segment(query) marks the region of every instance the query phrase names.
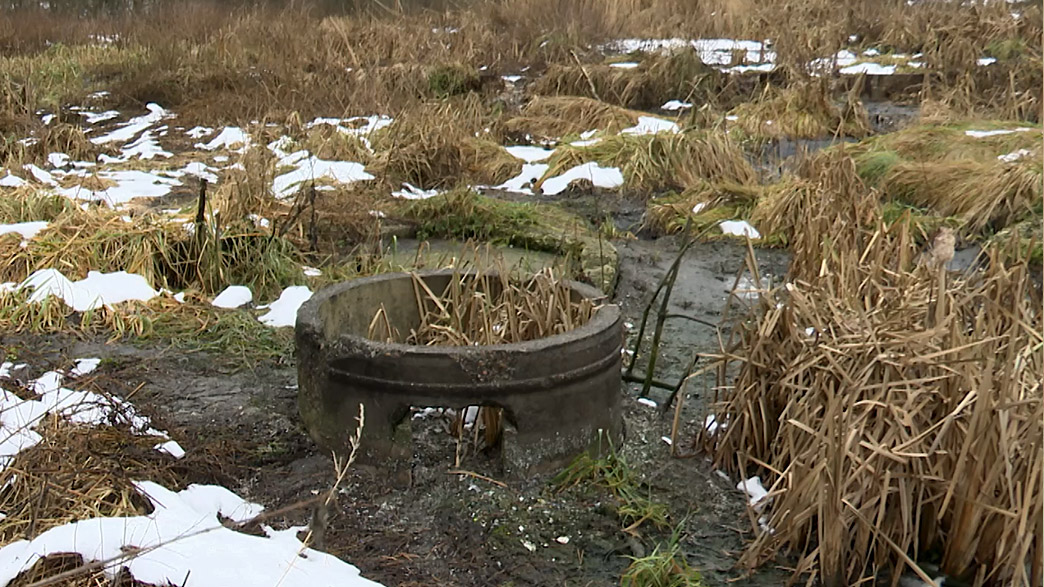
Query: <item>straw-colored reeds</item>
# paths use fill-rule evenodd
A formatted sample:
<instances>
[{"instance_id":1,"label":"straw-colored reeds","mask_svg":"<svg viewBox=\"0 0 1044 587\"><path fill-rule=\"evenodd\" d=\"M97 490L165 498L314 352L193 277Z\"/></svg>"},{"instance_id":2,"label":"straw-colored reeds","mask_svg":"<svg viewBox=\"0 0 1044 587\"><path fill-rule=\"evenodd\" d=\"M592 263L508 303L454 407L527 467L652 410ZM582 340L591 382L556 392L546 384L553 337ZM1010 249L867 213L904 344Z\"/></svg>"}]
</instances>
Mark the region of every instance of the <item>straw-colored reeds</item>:
<instances>
[{"instance_id":1,"label":"straw-colored reeds","mask_svg":"<svg viewBox=\"0 0 1044 587\"><path fill-rule=\"evenodd\" d=\"M804 190L794 195L808 222L794 243L795 259L786 285L764 293L751 319L739 324L720 355L714 431L704 430L699 438L719 466L745 477L760 475L770 493L752 509L751 521L756 534L740 562L754 568L784 552L797 556L796 575L809 574L828 586L853 585L883 574L895 581L906 571L932 581L921 564L938 564L941 573L977 585L1041 585L1044 451L1041 376L1044 365L1040 290L1033 283L1027 262L1009 251L990 251L985 269L953 277L941 266L950 250L919 256L907 224L865 221L872 198L853 185L832 195ZM947 248L947 232L941 231L936 248ZM938 256L940 263L917 263Z\"/></svg>"}]
</instances>

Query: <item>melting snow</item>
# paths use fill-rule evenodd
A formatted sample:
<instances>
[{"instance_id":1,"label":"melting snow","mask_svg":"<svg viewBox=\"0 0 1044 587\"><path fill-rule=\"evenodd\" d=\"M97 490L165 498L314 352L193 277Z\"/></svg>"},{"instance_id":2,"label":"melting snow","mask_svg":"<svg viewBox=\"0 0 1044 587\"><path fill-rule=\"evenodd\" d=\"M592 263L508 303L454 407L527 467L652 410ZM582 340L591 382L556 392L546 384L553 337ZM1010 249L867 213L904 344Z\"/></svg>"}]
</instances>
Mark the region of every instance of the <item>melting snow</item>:
<instances>
[{"instance_id":1,"label":"melting snow","mask_svg":"<svg viewBox=\"0 0 1044 587\"><path fill-rule=\"evenodd\" d=\"M184 132L189 137L195 139L199 139L209 135L214 132L214 128L200 126L196 126Z\"/></svg>"},{"instance_id":2,"label":"melting snow","mask_svg":"<svg viewBox=\"0 0 1044 587\"><path fill-rule=\"evenodd\" d=\"M523 76L517 75L505 75L500 77L507 83L514 84L521 80Z\"/></svg>"},{"instance_id":3,"label":"melting snow","mask_svg":"<svg viewBox=\"0 0 1044 587\"><path fill-rule=\"evenodd\" d=\"M758 239L762 236L754 227L744 220L734 221L729 221L722 221L719 226L724 234L736 236L745 236L752 239Z\"/></svg>"},{"instance_id":4,"label":"melting snow","mask_svg":"<svg viewBox=\"0 0 1044 587\"><path fill-rule=\"evenodd\" d=\"M1034 129L1023 127L1019 127L1014 129L982 130L966 130L964 135L976 138L985 138L995 136L1010 134L1017 132L1029 132Z\"/></svg>"},{"instance_id":5,"label":"melting snow","mask_svg":"<svg viewBox=\"0 0 1044 587\"><path fill-rule=\"evenodd\" d=\"M542 185L542 192L547 195L555 195L565 190L571 182L580 179L590 180L595 187L609 189L620 187L625 182L620 170L614 167L604 168L595 162L588 162L570 169L561 175L545 180Z\"/></svg>"},{"instance_id":6,"label":"melting snow","mask_svg":"<svg viewBox=\"0 0 1044 587\"><path fill-rule=\"evenodd\" d=\"M27 287L33 289L29 302L40 302L53 295L61 298L78 313L130 300L147 301L159 294L148 285L142 276L125 272L102 273L89 270L87 278L72 283L57 269L41 269L31 275L16 288L20 290Z\"/></svg>"},{"instance_id":7,"label":"melting snow","mask_svg":"<svg viewBox=\"0 0 1044 587\"><path fill-rule=\"evenodd\" d=\"M998 156L997 159L1004 162L1013 162L1025 157L1033 155L1033 151L1026 149L1019 149L1019 150L1009 153Z\"/></svg>"},{"instance_id":8,"label":"melting snow","mask_svg":"<svg viewBox=\"0 0 1044 587\"><path fill-rule=\"evenodd\" d=\"M992 57L985 57L977 59L977 64L980 66L987 66L996 63L997 59Z\"/></svg>"},{"instance_id":9,"label":"melting snow","mask_svg":"<svg viewBox=\"0 0 1044 587\"><path fill-rule=\"evenodd\" d=\"M113 119L119 116L120 112L113 110L101 112L80 111L80 114L85 117L85 121L88 125L92 125Z\"/></svg>"},{"instance_id":10,"label":"melting snow","mask_svg":"<svg viewBox=\"0 0 1044 587\"><path fill-rule=\"evenodd\" d=\"M267 306L268 312L257 319L268 326L276 327L295 326L298 308L312 296L311 290L306 286L292 286L285 288L278 300Z\"/></svg>"},{"instance_id":11,"label":"melting snow","mask_svg":"<svg viewBox=\"0 0 1044 587\"><path fill-rule=\"evenodd\" d=\"M237 152L242 152L249 148L251 141L250 135L242 129L238 127L226 127L215 137L207 143L196 143L194 147L210 151L224 148ZM233 148L239 146L238 150Z\"/></svg>"},{"instance_id":12,"label":"melting snow","mask_svg":"<svg viewBox=\"0 0 1044 587\"><path fill-rule=\"evenodd\" d=\"M211 183L215 183L218 181L217 170L201 162L196 161L188 163L182 171L183 173L203 179Z\"/></svg>"},{"instance_id":13,"label":"melting snow","mask_svg":"<svg viewBox=\"0 0 1044 587\"><path fill-rule=\"evenodd\" d=\"M371 180L375 177L366 172L362 164L351 162L323 160L311 155L306 149L287 154L283 149L291 142L287 136L268 144L269 149L279 158L277 166L282 167L291 166L293 170L275 178L272 187L277 197L284 198L292 196L302 183L324 179L344 184L356 181Z\"/></svg>"},{"instance_id":14,"label":"melting snow","mask_svg":"<svg viewBox=\"0 0 1044 587\"><path fill-rule=\"evenodd\" d=\"M610 67L614 68L625 69L633 69L638 68L640 64L635 62L619 62L617 63L611 63Z\"/></svg>"},{"instance_id":15,"label":"melting snow","mask_svg":"<svg viewBox=\"0 0 1044 587\"><path fill-rule=\"evenodd\" d=\"M553 154L554 150L535 146L519 145L521 146L510 146L504 147L507 152L516 158L524 161L527 163L533 163L546 160Z\"/></svg>"},{"instance_id":16,"label":"melting snow","mask_svg":"<svg viewBox=\"0 0 1044 587\"><path fill-rule=\"evenodd\" d=\"M677 111L692 108L692 103L685 102L677 100L669 100L661 106L661 110L672 111Z\"/></svg>"},{"instance_id":17,"label":"melting snow","mask_svg":"<svg viewBox=\"0 0 1044 587\"><path fill-rule=\"evenodd\" d=\"M166 433L152 428L148 418L138 415L131 404L115 397L106 396L86 391L79 391L62 387L64 376L56 371L50 371L29 382L29 387L38 397L26 401L0 388L0 469L6 468L18 453L38 443L43 438L32 429L49 414L59 415L69 418L72 422L88 425L96 425L121 423L128 426L137 434L167 438ZM0 562L0 572L5 567Z\"/></svg>"},{"instance_id":18,"label":"melting snow","mask_svg":"<svg viewBox=\"0 0 1044 587\"><path fill-rule=\"evenodd\" d=\"M233 285L226 288L212 301L212 305L221 308L228 308L226 309L238 308L248 303L253 300L252 291L247 286Z\"/></svg>"},{"instance_id":19,"label":"melting snow","mask_svg":"<svg viewBox=\"0 0 1044 587\"><path fill-rule=\"evenodd\" d=\"M24 240L30 240L47 227L49 223L46 221L34 221L32 222L26 222L11 224L0 224L0 235L11 233L17 233L21 235Z\"/></svg>"},{"instance_id":20,"label":"melting snow","mask_svg":"<svg viewBox=\"0 0 1044 587\"><path fill-rule=\"evenodd\" d=\"M623 39L612 42L602 47L604 51L619 53L629 53L637 51L648 52L670 53L690 46L696 50L701 60L706 64L714 66L726 66L733 63L734 52L743 52L745 62L752 63L774 62L776 57L774 52L766 49L765 45L761 42L750 40L716 39L702 39L690 40L673 38L671 39Z\"/></svg>"},{"instance_id":21,"label":"melting snow","mask_svg":"<svg viewBox=\"0 0 1044 587\"><path fill-rule=\"evenodd\" d=\"M407 183L403 183L403 189L401 190L391 192L391 195L394 197L412 200L422 200L437 196L439 194L438 190L424 190Z\"/></svg>"},{"instance_id":22,"label":"melting snow","mask_svg":"<svg viewBox=\"0 0 1044 587\"><path fill-rule=\"evenodd\" d=\"M34 164L27 164L22 167L31 173L35 179L41 183L54 187L58 185L52 174L42 169Z\"/></svg>"},{"instance_id":23,"label":"melting snow","mask_svg":"<svg viewBox=\"0 0 1044 587\"><path fill-rule=\"evenodd\" d=\"M716 418L715 415L711 414L706 417L704 424L705 429L709 435L713 435L720 429L725 429L727 425L727 422L719 423Z\"/></svg>"},{"instance_id":24,"label":"melting snow","mask_svg":"<svg viewBox=\"0 0 1044 587\"><path fill-rule=\"evenodd\" d=\"M763 486L759 476L754 476L744 481L742 481L737 485L737 489L744 491L747 495L749 499L749 503L755 510L760 512L765 504L761 502L767 497L768 493Z\"/></svg>"},{"instance_id":25,"label":"melting snow","mask_svg":"<svg viewBox=\"0 0 1044 587\"><path fill-rule=\"evenodd\" d=\"M523 164L522 169L519 175L500 185L493 188L517 193L532 193L530 188L532 184L545 174L549 167L547 164L536 163L538 164Z\"/></svg>"},{"instance_id":26,"label":"melting snow","mask_svg":"<svg viewBox=\"0 0 1044 587\"><path fill-rule=\"evenodd\" d=\"M73 368L71 369L69 374L74 377L78 377L86 375L94 371L99 365L102 359L98 358L84 358L80 359L77 359Z\"/></svg>"},{"instance_id":27,"label":"melting snow","mask_svg":"<svg viewBox=\"0 0 1044 587\"><path fill-rule=\"evenodd\" d=\"M70 156L64 153L53 152L49 154L47 159L49 164L53 167L58 168L66 166L71 160Z\"/></svg>"},{"instance_id":28,"label":"melting snow","mask_svg":"<svg viewBox=\"0 0 1044 587\"><path fill-rule=\"evenodd\" d=\"M156 173L136 170L119 170L117 171L101 171L96 174L99 178L116 182L116 186L94 191L79 185L68 188L60 188L59 192L72 199L77 199L95 201L103 201L114 207L137 198L153 198L163 196L169 193L174 186L181 185L178 180L168 177L164 177Z\"/></svg>"},{"instance_id":29,"label":"melting snow","mask_svg":"<svg viewBox=\"0 0 1044 587\"><path fill-rule=\"evenodd\" d=\"M120 125L114 130L104 135L90 139L93 144L104 144L112 142L125 142L133 138L143 131L162 120L173 116L173 115L155 103L148 103L145 108L149 111L149 114L133 118L129 121Z\"/></svg>"},{"instance_id":30,"label":"melting snow","mask_svg":"<svg viewBox=\"0 0 1044 587\"><path fill-rule=\"evenodd\" d=\"M766 73L774 71L777 66L773 63L763 63L765 64L749 65L741 65L725 68L721 71L731 74L740 74L752 72L759 72Z\"/></svg>"},{"instance_id":31,"label":"melting snow","mask_svg":"<svg viewBox=\"0 0 1044 587\"><path fill-rule=\"evenodd\" d=\"M680 128L675 122L656 117L646 116L639 116L638 125L624 129L619 134L632 135L641 135L663 133L676 133L680 132Z\"/></svg>"},{"instance_id":32,"label":"melting snow","mask_svg":"<svg viewBox=\"0 0 1044 587\"><path fill-rule=\"evenodd\" d=\"M19 177L14 175L8 170L6 177L0 178L0 186L5 187L20 187L26 184L25 180Z\"/></svg>"},{"instance_id":33,"label":"melting snow","mask_svg":"<svg viewBox=\"0 0 1044 587\"><path fill-rule=\"evenodd\" d=\"M893 75L896 70L896 65L883 65L872 62L864 62L841 68L839 73L843 75L856 75L860 74L873 75Z\"/></svg>"},{"instance_id":34,"label":"melting snow","mask_svg":"<svg viewBox=\"0 0 1044 587\"><path fill-rule=\"evenodd\" d=\"M329 554L306 548L296 537L296 529L277 532L265 526L266 538L238 532L222 526L219 514L238 522L246 521L263 511L261 506L247 502L227 489L219 486L192 485L177 494L154 482L142 481L135 485L153 504L156 510L146 516L89 519L49 529L31 541L19 540L0 549L0 583L6 583L46 555L61 552L79 552L87 562L116 560L113 570L125 567L140 582L158 585L173 584L195 587L218 585L279 585L283 587L313 587L317 585L340 585L346 587L380 587L377 583L361 577L357 568Z\"/></svg>"},{"instance_id":35,"label":"melting snow","mask_svg":"<svg viewBox=\"0 0 1044 587\"><path fill-rule=\"evenodd\" d=\"M123 156L120 160L125 161L131 158L136 157L143 160L149 160L158 157L171 158L174 154L163 149L153 135L152 130L145 130L138 139L121 149Z\"/></svg>"}]
</instances>

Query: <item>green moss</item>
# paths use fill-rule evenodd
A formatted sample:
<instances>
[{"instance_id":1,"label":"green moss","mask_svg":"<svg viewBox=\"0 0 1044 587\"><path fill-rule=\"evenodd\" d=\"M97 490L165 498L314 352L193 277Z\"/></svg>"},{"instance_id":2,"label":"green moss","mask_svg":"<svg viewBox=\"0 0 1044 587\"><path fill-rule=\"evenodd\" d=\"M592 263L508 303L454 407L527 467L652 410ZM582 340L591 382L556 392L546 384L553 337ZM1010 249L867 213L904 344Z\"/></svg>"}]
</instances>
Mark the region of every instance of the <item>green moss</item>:
<instances>
[{"instance_id":1,"label":"green moss","mask_svg":"<svg viewBox=\"0 0 1044 587\"><path fill-rule=\"evenodd\" d=\"M443 98L463 94L476 90L480 87L480 79L477 71L472 67L460 64L447 64L437 66L430 70L427 77L429 90L434 97Z\"/></svg>"},{"instance_id":2,"label":"green moss","mask_svg":"<svg viewBox=\"0 0 1044 587\"><path fill-rule=\"evenodd\" d=\"M531 244L525 236L528 229L537 223L538 218L530 204L499 201L479 194L469 189L465 188L450 191L431 198L408 203L401 211L404 217L417 222L417 235L419 239L440 238L449 238L461 240L471 239L515 246L526 246ZM533 247L539 250L548 250L540 247Z\"/></svg>"},{"instance_id":3,"label":"green moss","mask_svg":"<svg viewBox=\"0 0 1044 587\"><path fill-rule=\"evenodd\" d=\"M1019 57L1025 53L1027 46L1026 40L1019 38L1009 38L1007 39L995 39L988 44L985 50L986 55L993 57L1001 61L1008 61Z\"/></svg>"},{"instance_id":4,"label":"green moss","mask_svg":"<svg viewBox=\"0 0 1044 587\"><path fill-rule=\"evenodd\" d=\"M861 178L869 184L874 185L878 184L885 176L892 167L901 161L900 155L892 150L884 149L886 150L875 150L867 151L855 157L856 167L857 172Z\"/></svg>"}]
</instances>

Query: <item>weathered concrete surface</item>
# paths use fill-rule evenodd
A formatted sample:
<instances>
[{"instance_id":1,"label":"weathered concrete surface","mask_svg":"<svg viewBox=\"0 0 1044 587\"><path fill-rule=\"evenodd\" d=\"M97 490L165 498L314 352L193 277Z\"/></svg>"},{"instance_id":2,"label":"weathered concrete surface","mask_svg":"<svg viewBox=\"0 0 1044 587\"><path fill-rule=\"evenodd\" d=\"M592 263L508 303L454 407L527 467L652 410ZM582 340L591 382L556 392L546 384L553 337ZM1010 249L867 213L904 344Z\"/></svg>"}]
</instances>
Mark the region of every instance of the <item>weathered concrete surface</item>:
<instances>
[{"instance_id":1,"label":"weathered concrete surface","mask_svg":"<svg viewBox=\"0 0 1044 587\"><path fill-rule=\"evenodd\" d=\"M408 418L410 406L458 408L474 404L504 408L505 432L501 445L506 473L518 476L561 466L583 451L608 447L607 438L618 442L622 434L620 366L623 337L620 309L611 303L601 307L587 324L564 334L524 343L468 347L433 347L376 342L365 337L374 314L383 303L389 322L402 333L419 324L412 279L408 274L387 274L339 284L320 291L300 309L296 326L300 413L310 435L323 448L342 451L356 427L360 403L366 408L360 463L396 468L406 463L414 450L399 425ZM443 291L453 273L447 271L421 273L432 291ZM568 282L575 295L601 299L600 290L580 283Z\"/></svg>"}]
</instances>

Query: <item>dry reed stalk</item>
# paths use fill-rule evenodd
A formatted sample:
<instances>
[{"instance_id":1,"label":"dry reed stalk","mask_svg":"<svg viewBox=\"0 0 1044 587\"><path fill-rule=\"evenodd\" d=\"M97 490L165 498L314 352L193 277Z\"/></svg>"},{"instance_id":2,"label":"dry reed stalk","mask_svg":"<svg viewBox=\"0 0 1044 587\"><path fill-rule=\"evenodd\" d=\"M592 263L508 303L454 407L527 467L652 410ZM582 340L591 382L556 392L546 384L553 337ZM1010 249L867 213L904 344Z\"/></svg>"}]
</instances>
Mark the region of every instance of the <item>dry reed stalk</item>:
<instances>
[{"instance_id":1,"label":"dry reed stalk","mask_svg":"<svg viewBox=\"0 0 1044 587\"><path fill-rule=\"evenodd\" d=\"M824 585L851 585L887 572L895 582L906 567L930 580L918 565L937 555L943 573L979 585L1040 585L1039 565L1044 497L1040 483L1044 460L1044 410L1040 374L1044 368L1041 299L1024 258L1004 264L1005 251L991 251L987 269L948 281L942 269L915 266L917 248L906 224L867 223L875 208L872 193L852 182L848 188L814 198L805 191L797 206L809 219L794 243L795 257L787 285L763 294L755 315L738 326L721 351L715 416L725 430L701 433L699 439L721 467L747 476L759 470L771 494L750 517L757 535L739 561L752 568L785 551L799 555L796 572L817 575ZM760 521L773 532L758 530Z\"/></svg>"}]
</instances>

